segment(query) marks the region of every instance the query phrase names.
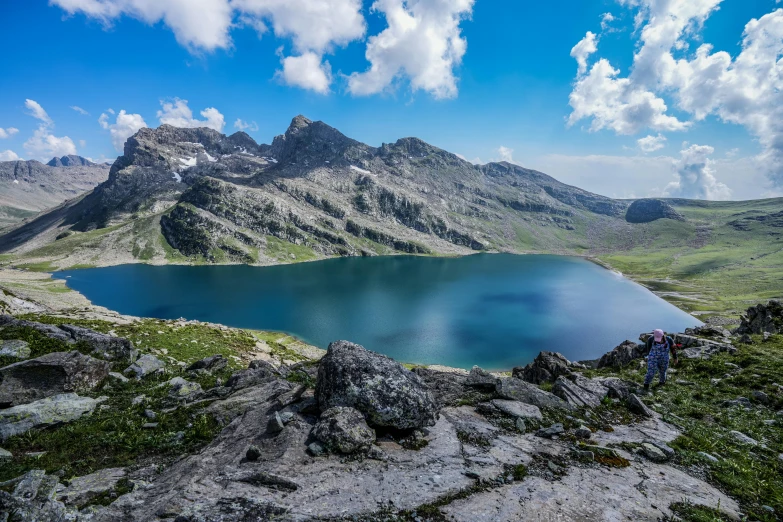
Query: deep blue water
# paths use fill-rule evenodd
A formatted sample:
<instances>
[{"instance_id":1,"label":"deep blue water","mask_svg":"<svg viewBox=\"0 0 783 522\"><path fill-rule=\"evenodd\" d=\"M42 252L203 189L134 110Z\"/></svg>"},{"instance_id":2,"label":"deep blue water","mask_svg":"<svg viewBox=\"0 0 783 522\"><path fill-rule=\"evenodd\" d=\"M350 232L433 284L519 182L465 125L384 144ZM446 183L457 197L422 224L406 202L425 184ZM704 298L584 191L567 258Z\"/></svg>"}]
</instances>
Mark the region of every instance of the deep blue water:
<instances>
[{"instance_id":1,"label":"deep blue water","mask_svg":"<svg viewBox=\"0 0 783 522\"><path fill-rule=\"evenodd\" d=\"M346 339L404 362L445 365L466 368L476 364L488 369L506 369L529 362L541 350L559 351L571 360L594 359L623 341L655 328L676 332L700 324L695 318L664 301L644 288L619 275L580 258L537 255L483 254L457 258L405 257L346 258L271 267L229 266L152 266L141 264L57 272L68 286L82 293L95 304L130 315L171 319L182 317L237 327L287 332L324 349L333 340Z\"/></svg>"}]
</instances>

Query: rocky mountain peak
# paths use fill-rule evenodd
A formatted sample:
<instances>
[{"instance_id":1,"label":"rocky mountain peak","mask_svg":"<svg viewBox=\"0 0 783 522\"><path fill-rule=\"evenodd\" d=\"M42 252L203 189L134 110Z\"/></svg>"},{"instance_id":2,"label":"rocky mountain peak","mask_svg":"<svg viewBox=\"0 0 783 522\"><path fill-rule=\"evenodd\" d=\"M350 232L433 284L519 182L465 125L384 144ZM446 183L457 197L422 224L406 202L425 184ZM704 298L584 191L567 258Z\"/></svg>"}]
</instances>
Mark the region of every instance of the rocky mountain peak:
<instances>
[{"instance_id":1,"label":"rocky mountain peak","mask_svg":"<svg viewBox=\"0 0 783 522\"><path fill-rule=\"evenodd\" d=\"M347 137L336 129L320 121L314 122L300 115L293 119L285 134L275 137L269 153L277 160L284 163L310 164L328 161L333 162L343 156L350 147L370 150L368 146Z\"/></svg>"},{"instance_id":2,"label":"rocky mountain peak","mask_svg":"<svg viewBox=\"0 0 783 522\"><path fill-rule=\"evenodd\" d=\"M628 208L626 214L626 220L630 223L646 223L665 218L681 221L684 221L683 216L676 211L669 203L659 199L641 199L633 202Z\"/></svg>"},{"instance_id":3,"label":"rocky mountain peak","mask_svg":"<svg viewBox=\"0 0 783 522\"><path fill-rule=\"evenodd\" d=\"M76 155L67 155L59 158L53 157L47 164L48 166L55 167L85 166L92 166L97 165L83 157Z\"/></svg>"}]
</instances>

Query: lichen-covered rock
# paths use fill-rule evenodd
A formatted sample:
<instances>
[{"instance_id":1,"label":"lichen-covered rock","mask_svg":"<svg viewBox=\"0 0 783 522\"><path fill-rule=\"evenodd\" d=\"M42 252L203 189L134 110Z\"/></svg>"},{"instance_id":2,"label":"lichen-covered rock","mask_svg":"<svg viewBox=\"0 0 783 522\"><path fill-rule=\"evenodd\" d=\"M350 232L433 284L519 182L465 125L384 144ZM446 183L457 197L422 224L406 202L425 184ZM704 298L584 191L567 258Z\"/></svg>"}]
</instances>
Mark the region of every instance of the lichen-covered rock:
<instances>
[{"instance_id":1,"label":"lichen-covered rock","mask_svg":"<svg viewBox=\"0 0 783 522\"><path fill-rule=\"evenodd\" d=\"M5 483L5 485L15 485L12 494L0 489L0 520L18 522L63 522L77 520L79 515L75 509L70 509L54 498L59 482L56 476L46 475L44 470L31 470L24 475Z\"/></svg>"},{"instance_id":2,"label":"lichen-covered rock","mask_svg":"<svg viewBox=\"0 0 783 522\"><path fill-rule=\"evenodd\" d=\"M349 454L361 451L366 451L375 442L376 434L367 424L362 413L354 408L337 406L324 411L312 431L314 437L331 450L345 454Z\"/></svg>"},{"instance_id":3,"label":"lichen-covered rock","mask_svg":"<svg viewBox=\"0 0 783 522\"><path fill-rule=\"evenodd\" d=\"M327 353L320 362L316 392L316 397L322 412L336 406L348 406L356 408L364 415L370 425L402 429L410 429L433 425L437 418L437 406L432 396L418 376L390 358L367 350L359 345L345 341L336 341L329 345Z\"/></svg>"},{"instance_id":4,"label":"lichen-covered rock","mask_svg":"<svg viewBox=\"0 0 783 522\"><path fill-rule=\"evenodd\" d=\"M626 220L630 223L648 223L660 219L666 218L681 221L686 219L680 214L667 202L657 199L641 199L633 202L628 208L626 212Z\"/></svg>"},{"instance_id":5,"label":"lichen-covered rock","mask_svg":"<svg viewBox=\"0 0 783 522\"><path fill-rule=\"evenodd\" d=\"M760 335L764 333L768 333L773 334L783 332L783 305L780 301L772 300L765 305L761 303L753 307L748 308L745 315L741 317L741 323L735 332L740 335L749 334Z\"/></svg>"},{"instance_id":6,"label":"lichen-covered rock","mask_svg":"<svg viewBox=\"0 0 783 522\"><path fill-rule=\"evenodd\" d=\"M495 399L490 402L494 407L506 414L516 418L542 420L543 416L540 410L536 405L528 404L514 400Z\"/></svg>"},{"instance_id":7,"label":"lichen-covered rock","mask_svg":"<svg viewBox=\"0 0 783 522\"><path fill-rule=\"evenodd\" d=\"M116 487L120 480L124 479L127 475L125 468L106 468L91 474L70 479L68 486L58 492L56 499L68 505L78 507L82 507L100 495L110 492Z\"/></svg>"},{"instance_id":8,"label":"lichen-covered rock","mask_svg":"<svg viewBox=\"0 0 783 522\"><path fill-rule=\"evenodd\" d=\"M598 407L603 399L608 395L609 389L599 381L588 379L578 374L573 374L568 377L561 376L555 382L552 390L554 394L563 399L573 406L578 407Z\"/></svg>"},{"instance_id":9,"label":"lichen-covered rock","mask_svg":"<svg viewBox=\"0 0 783 522\"><path fill-rule=\"evenodd\" d=\"M571 373L570 367L571 363L562 354L555 352L541 351L531 363L524 367L517 367L513 369L512 376L534 384L541 384L547 382L553 382L563 375L567 375Z\"/></svg>"},{"instance_id":10,"label":"lichen-covered rock","mask_svg":"<svg viewBox=\"0 0 783 522\"><path fill-rule=\"evenodd\" d=\"M110 364L75 351L70 352L57 352L9 365L0 369L0 405L11 406L23 404L62 393L86 391L94 388L109 376Z\"/></svg>"},{"instance_id":11,"label":"lichen-covered rock","mask_svg":"<svg viewBox=\"0 0 783 522\"><path fill-rule=\"evenodd\" d=\"M495 389L497 382L497 377L477 366L474 366L471 370L465 382L467 386L484 389Z\"/></svg>"},{"instance_id":12,"label":"lichen-covered rock","mask_svg":"<svg viewBox=\"0 0 783 522\"><path fill-rule=\"evenodd\" d=\"M32 429L38 429L75 420L94 410L98 404L98 400L86 397L82 397L73 393L67 393L48 397L40 400L6 409L0 411L0 440L5 440L12 436L24 433Z\"/></svg>"},{"instance_id":13,"label":"lichen-covered rock","mask_svg":"<svg viewBox=\"0 0 783 522\"><path fill-rule=\"evenodd\" d=\"M11 357L17 359L26 359L30 357L31 351L28 343L22 340L0 340L0 356Z\"/></svg>"},{"instance_id":14,"label":"lichen-covered rock","mask_svg":"<svg viewBox=\"0 0 783 522\"><path fill-rule=\"evenodd\" d=\"M218 371L224 368L228 365L228 359L224 356L220 354L216 354L202 359L193 363L186 368L186 371L204 371L211 372Z\"/></svg>"},{"instance_id":15,"label":"lichen-covered rock","mask_svg":"<svg viewBox=\"0 0 783 522\"><path fill-rule=\"evenodd\" d=\"M646 346L643 344L639 344L629 340L626 340L609 352L603 355L598 361L597 368L602 368L606 367L615 368L621 368L627 365L632 361L647 356Z\"/></svg>"},{"instance_id":16,"label":"lichen-covered rock","mask_svg":"<svg viewBox=\"0 0 783 522\"><path fill-rule=\"evenodd\" d=\"M62 324L59 328L70 334L74 341L80 342L85 342L90 345L93 350L93 354L111 360L129 360L135 352L133 345L128 339L115 337L85 328L67 324Z\"/></svg>"},{"instance_id":17,"label":"lichen-covered rock","mask_svg":"<svg viewBox=\"0 0 783 522\"><path fill-rule=\"evenodd\" d=\"M525 403L534 405L540 408L549 408L572 409L574 408L562 399L551 393L544 391L533 384L513 377L504 377L499 379L496 389L496 394L500 397L505 399L516 400Z\"/></svg>"},{"instance_id":18,"label":"lichen-covered rock","mask_svg":"<svg viewBox=\"0 0 783 522\"><path fill-rule=\"evenodd\" d=\"M200 385L200 384L186 380L181 377L174 377L168 383L170 387L167 398L171 401L189 402L194 400L204 393Z\"/></svg>"},{"instance_id":19,"label":"lichen-covered rock","mask_svg":"<svg viewBox=\"0 0 783 522\"><path fill-rule=\"evenodd\" d=\"M145 354L123 371L125 375L132 377L138 380L153 374L163 372L165 367L165 363L153 355Z\"/></svg>"}]
</instances>

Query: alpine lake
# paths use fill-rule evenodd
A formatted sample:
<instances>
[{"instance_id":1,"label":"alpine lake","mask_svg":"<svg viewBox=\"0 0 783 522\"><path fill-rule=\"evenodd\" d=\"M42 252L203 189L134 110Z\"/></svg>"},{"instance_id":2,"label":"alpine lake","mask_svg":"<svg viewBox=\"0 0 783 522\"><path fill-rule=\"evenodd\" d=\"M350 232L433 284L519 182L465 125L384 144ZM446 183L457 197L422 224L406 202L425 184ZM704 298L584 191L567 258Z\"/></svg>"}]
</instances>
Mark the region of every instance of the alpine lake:
<instances>
[{"instance_id":1,"label":"alpine lake","mask_svg":"<svg viewBox=\"0 0 783 522\"><path fill-rule=\"evenodd\" d=\"M626 339L636 339L640 333L659 328L676 333L701 322L619 274L582 258L548 255L481 254L455 258L404 256L329 259L322 261L263 267L238 265L218 266L154 266L142 264L64 271L53 274L96 304L128 315L166 319L184 318L242 328L285 332L324 349L331 341L345 339L405 363L435 364L468 369L475 365L491 370L505 370L528 363L542 350L559 352L571 360L596 359Z\"/></svg>"}]
</instances>

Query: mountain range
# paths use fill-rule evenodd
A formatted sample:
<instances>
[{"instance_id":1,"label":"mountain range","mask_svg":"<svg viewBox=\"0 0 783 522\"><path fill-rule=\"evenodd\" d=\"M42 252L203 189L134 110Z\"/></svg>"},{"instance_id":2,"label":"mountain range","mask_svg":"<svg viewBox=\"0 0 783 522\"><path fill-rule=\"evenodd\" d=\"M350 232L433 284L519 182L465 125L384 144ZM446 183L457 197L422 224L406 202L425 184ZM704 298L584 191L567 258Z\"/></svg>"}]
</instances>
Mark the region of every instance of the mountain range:
<instances>
[{"instance_id":1,"label":"mountain range","mask_svg":"<svg viewBox=\"0 0 783 522\"><path fill-rule=\"evenodd\" d=\"M655 285L676 278L675 290L655 288L685 307L695 308L677 300L690 292L707 303L703 286L688 287L692 280L724 269L732 271L745 261L726 253L725 240L747 256L773 263L757 268L765 275L778 274L783 262L777 243L783 231L783 199L728 203L681 200L615 200L563 184L548 175L507 162L476 165L414 137L375 147L353 140L326 124L299 116L270 145L257 143L243 131L227 136L208 128L179 128L167 125L142 129L126 141L123 154L113 163L107 179L90 191L5 232L0 238L0 250L18 266L34 266L49 270L78 266L99 266L130 262L274 264L339 256L367 256L399 253L451 255L496 251L585 255L597 258L639 279L655 279ZM652 266L634 265L634 252L663 252ZM101 168L84 164L67 168L69 172ZM768 291L783 294L780 282L765 286ZM78 160L64 157L53 164L80 164Z\"/></svg>"}]
</instances>

